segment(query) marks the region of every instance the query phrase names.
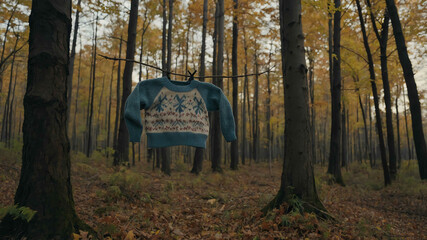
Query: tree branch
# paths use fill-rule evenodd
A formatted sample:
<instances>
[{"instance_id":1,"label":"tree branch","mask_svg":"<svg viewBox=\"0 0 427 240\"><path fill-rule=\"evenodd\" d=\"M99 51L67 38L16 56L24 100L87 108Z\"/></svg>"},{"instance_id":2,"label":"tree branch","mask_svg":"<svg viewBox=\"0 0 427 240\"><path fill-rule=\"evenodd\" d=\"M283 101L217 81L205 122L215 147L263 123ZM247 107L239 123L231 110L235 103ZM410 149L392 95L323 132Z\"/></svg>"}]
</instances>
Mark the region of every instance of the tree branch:
<instances>
[{"instance_id":1,"label":"tree branch","mask_svg":"<svg viewBox=\"0 0 427 240\"><path fill-rule=\"evenodd\" d=\"M97 54L100 56L108 60L128 61L133 62L137 64L143 65L172 75L187 77L190 77L190 75L176 73L164 70L161 68L156 66L141 62L131 59L127 59L112 57L106 56L101 54ZM194 78L202 79L205 78L231 78L235 77L237 78L251 76L261 75L266 73L271 72L271 70L275 68L275 65L266 70L257 74L255 73L243 75L231 76L220 76L216 75L200 77L201 76L194 76Z\"/></svg>"}]
</instances>

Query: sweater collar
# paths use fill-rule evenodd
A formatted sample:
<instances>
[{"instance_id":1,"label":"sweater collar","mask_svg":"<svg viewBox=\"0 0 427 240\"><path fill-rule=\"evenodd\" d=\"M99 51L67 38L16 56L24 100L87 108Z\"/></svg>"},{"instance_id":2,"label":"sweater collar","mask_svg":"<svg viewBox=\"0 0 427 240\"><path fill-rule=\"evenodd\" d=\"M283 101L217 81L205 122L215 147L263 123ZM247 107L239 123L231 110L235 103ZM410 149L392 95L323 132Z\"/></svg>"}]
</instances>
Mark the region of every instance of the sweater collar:
<instances>
[{"instance_id":1,"label":"sweater collar","mask_svg":"<svg viewBox=\"0 0 427 240\"><path fill-rule=\"evenodd\" d=\"M170 80L166 77L161 77L160 79L162 82L163 86L173 91L180 92L185 92L190 91L193 89L194 89L198 82L197 80L192 80L191 82L185 81L180 81Z\"/></svg>"}]
</instances>

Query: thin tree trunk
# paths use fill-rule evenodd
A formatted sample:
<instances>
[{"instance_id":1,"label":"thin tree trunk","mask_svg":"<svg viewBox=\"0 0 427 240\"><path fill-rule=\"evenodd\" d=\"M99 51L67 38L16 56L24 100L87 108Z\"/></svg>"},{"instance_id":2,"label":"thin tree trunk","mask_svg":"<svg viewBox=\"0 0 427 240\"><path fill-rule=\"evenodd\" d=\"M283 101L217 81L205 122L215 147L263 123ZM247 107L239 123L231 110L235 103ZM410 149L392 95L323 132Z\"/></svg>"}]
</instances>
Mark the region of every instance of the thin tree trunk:
<instances>
[{"instance_id":1,"label":"thin tree trunk","mask_svg":"<svg viewBox=\"0 0 427 240\"><path fill-rule=\"evenodd\" d=\"M344 101L342 101L341 120L342 131L341 132L341 149L342 147L341 154L341 166L346 168L348 160L347 156L347 154L349 150L347 147L348 135L347 137L346 130L346 113L345 115L346 110L345 106Z\"/></svg>"},{"instance_id":2,"label":"thin tree trunk","mask_svg":"<svg viewBox=\"0 0 427 240\"><path fill-rule=\"evenodd\" d=\"M258 104L259 96L258 91L259 93L258 87L259 89L258 66L258 56L257 49L255 49L254 58L255 66L255 70L256 76L255 74L254 90L253 119L253 156L254 160L258 163L259 161L258 151L259 147L259 120L258 115L259 117ZM255 44L256 46L256 41Z\"/></svg>"},{"instance_id":3,"label":"thin tree trunk","mask_svg":"<svg viewBox=\"0 0 427 240\"><path fill-rule=\"evenodd\" d=\"M206 40L207 24L208 4L208 0L204 0L203 11L203 18L202 39L202 43L200 57L200 67L199 72L200 80L204 82L205 70L205 62ZM197 147L195 150L193 165L191 172L192 173L198 174L202 169L204 150L205 149Z\"/></svg>"},{"instance_id":4,"label":"thin tree trunk","mask_svg":"<svg viewBox=\"0 0 427 240\"><path fill-rule=\"evenodd\" d=\"M169 0L169 9L168 16L169 14L168 25L167 46L167 51L166 68L169 73L171 71L172 57L172 38L173 16L173 0ZM166 174L169 175L171 174L171 163L170 148L165 147L160 149L162 161L161 171Z\"/></svg>"},{"instance_id":5,"label":"thin tree trunk","mask_svg":"<svg viewBox=\"0 0 427 240\"><path fill-rule=\"evenodd\" d=\"M76 49L77 39L79 24L79 19L81 4L81 0L78 0L76 8L75 20L73 32L73 38L71 52L69 59L68 68L69 73L67 76L67 89L68 87L67 96L67 131L69 126L70 120L69 122L70 116L71 106L72 88L72 84L74 69L74 65Z\"/></svg>"},{"instance_id":6,"label":"thin tree trunk","mask_svg":"<svg viewBox=\"0 0 427 240\"><path fill-rule=\"evenodd\" d=\"M105 76L104 74L102 84L100 97L98 109L97 120L97 125L95 137L94 141L95 143L95 150L97 147L97 139L100 132L101 125L100 120L101 111L102 107L103 94L105 85Z\"/></svg>"},{"instance_id":7,"label":"thin tree trunk","mask_svg":"<svg viewBox=\"0 0 427 240\"><path fill-rule=\"evenodd\" d=\"M400 134L400 128L399 117L398 100L398 95L397 95L395 100L396 118L396 122L397 140L397 150L398 154L397 157L397 164L398 162L397 168L400 169L401 167L401 159L402 161L401 155L401 151Z\"/></svg>"},{"instance_id":8,"label":"thin tree trunk","mask_svg":"<svg viewBox=\"0 0 427 240\"><path fill-rule=\"evenodd\" d=\"M401 63L408 92L408 99L409 97L412 124L413 136L418 162L420 177L422 179L427 179L427 148L423 128L421 108L417 87L415 80L411 62L409 58L403 33L397 9L394 0L386 0L387 9L392 23L394 36L400 62Z\"/></svg>"},{"instance_id":9,"label":"thin tree trunk","mask_svg":"<svg viewBox=\"0 0 427 240\"><path fill-rule=\"evenodd\" d=\"M333 59L333 67L331 95L331 100L332 106L331 111L332 115L331 136L330 142L329 163L327 172L333 176L335 182L339 184L344 185L343 179L341 173L341 156L340 151L342 146L340 140L342 128L340 119L341 109L341 68L340 64L341 60L340 51L341 20L341 11L339 10L341 5L341 0L334 0L334 6L335 10L334 17L333 48L335 57Z\"/></svg>"},{"instance_id":10,"label":"thin tree trunk","mask_svg":"<svg viewBox=\"0 0 427 240\"><path fill-rule=\"evenodd\" d=\"M9 121L9 116L11 113L10 109L11 109L10 99L11 97L12 87L13 77L13 73L15 62L16 54L13 54L12 59L10 73L10 79L8 88L8 92L4 109L3 119L2 122L1 137L0 141L7 142L8 131L9 129L8 125L12 123L10 122ZM19 38L17 36L14 46L14 52L16 49Z\"/></svg>"},{"instance_id":11,"label":"thin tree trunk","mask_svg":"<svg viewBox=\"0 0 427 240\"><path fill-rule=\"evenodd\" d=\"M371 84L374 100L376 120L377 131L379 139L380 147L381 158L384 175L385 186L391 184L391 180L388 166L387 165L387 159L385 146L383 134L382 129L382 123L380 113L379 105L379 101L376 84L375 80L375 76L374 65L372 56L369 45L367 36L366 34L365 25L359 0L356 0L356 4L357 6L360 23L363 37L364 45L367 54L370 76Z\"/></svg>"},{"instance_id":12,"label":"thin tree trunk","mask_svg":"<svg viewBox=\"0 0 427 240\"><path fill-rule=\"evenodd\" d=\"M267 74L267 101L266 105L267 105L266 117L267 127L267 134L268 154L269 170L270 176L272 173L272 143L271 122L271 92L270 75L270 71L268 71ZM268 62L267 66L270 66L273 52L272 51L273 42L271 42L270 47Z\"/></svg>"},{"instance_id":13,"label":"thin tree trunk","mask_svg":"<svg viewBox=\"0 0 427 240\"><path fill-rule=\"evenodd\" d=\"M167 47L166 43L167 39L166 37L167 31L167 22L166 9L167 5L166 0L163 0L162 13L162 68L163 70L166 69L166 47ZM166 76L166 72L163 72L163 76Z\"/></svg>"},{"instance_id":14,"label":"thin tree trunk","mask_svg":"<svg viewBox=\"0 0 427 240\"><path fill-rule=\"evenodd\" d=\"M77 84L75 100L75 110L73 120L72 140L72 150L77 151L78 147L77 138L77 124L76 119L77 121L78 106L78 102L80 83L81 64L81 59L82 51L80 51L79 54L79 64L78 69ZM82 46L81 43L81 35L80 38L80 47Z\"/></svg>"},{"instance_id":15,"label":"thin tree trunk","mask_svg":"<svg viewBox=\"0 0 427 240\"><path fill-rule=\"evenodd\" d=\"M369 9L372 24L374 32L376 36L380 46L380 52L381 70L383 86L384 96L384 100L386 107L386 120L387 134L387 138L389 157L389 164L390 176L392 180L396 179L397 170L396 163L396 153L394 141L394 133L392 117L390 89L390 86L388 78L387 59L387 45L388 39L389 17L386 9L384 15L384 20L382 24L381 32L378 31L376 24L376 18L373 13L371 5L370 0L366 0L367 5Z\"/></svg>"},{"instance_id":16,"label":"thin tree trunk","mask_svg":"<svg viewBox=\"0 0 427 240\"><path fill-rule=\"evenodd\" d=\"M119 59L118 64L117 76L116 95L116 102L115 121L114 133L113 146L114 152L118 152L118 130L120 111L120 84L121 66L121 62ZM121 58L122 46L122 36L120 37L119 52L119 58ZM114 158L113 163L114 167L119 165L119 158Z\"/></svg>"},{"instance_id":17,"label":"thin tree trunk","mask_svg":"<svg viewBox=\"0 0 427 240\"><path fill-rule=\"evenodd\" d=\"M412 158L411 146L410 142L408 126L407 114L406 103L406 97L404 93L404 111L405 125L407 140L407 146L408 156L408 160L411 160Z\"/></svg>"},{"instance_id":18,"label":"thin tree trunk","mask_svg":"<svg viewBox=\"0 0 427 240\"><path fill-rule=\"evenodd\" d=\"M8 148L11 148L11 140L12 132L13 118L13 108L15 96L15 92L17 79L18 73L18 66L17 66L15 71L14 82L13 87L11 100L10 104L9 115L8 127L9 127L7 139L7 144ZM11 80L12 82L12 79Z\"/></svg>"},{"instance_id":19,"label":"thin tree trunk","mask_svg":"<svg viewBox=\"0 0 427 240\"><path fill-rule=\"evenodd\" d=\"M224 48L224 0L218 0L217 5L217 9L218 9L216 17L218 22L217 26L218 28L217 52L216 63L216 74L214 75L223 76ZM212 159L212 170L215 172L222 172L221 163L222 147L221 140L221 133L219 127L220 123L218 111L213 113L212 130L213 140L211 146L213 150ZM223 81L221 77L216 79L216 84L219 88L223 89Z\"/></svg>"},{"instance_id":20,"label":"thin tree trunk","mask_svg":"<svg viewBox=\"0 0 427 240\"><path fill-rule=\"evenodd\" d=\"M5 52L6 46L7 36L9 32L10 27L19 2L17 1L15 6L13 8L10 16L7 22L5 30L4 35L2 46L2 52L0 58L0 101L1 99L2 88L3 82L3 73L5 69Z\"/></svg>"},{"instance_id":21,"label":"thin tree trunk","mask_svg":"<svg viewBox=\"0 0 427 240\"><path fill-rule=\"evenodd\" d=\"M132 79L133 61L126 61L123 76L123 91L121 103L120 116L120 123L118 137L118 147L114 157L116 163L125 162L129 162L129 133L125 124L124 115L124 109L127 98L130 95L132 86ZM131 0L131 6L129 18L128 32L128 36L126 54L126 59L134 59L135 52L136 38L136 30L137 26L138 12L139 0Z\"/></svg>"},{"instance_id":22,"label":"thin tree trunk","mask_svg":"<svg viewBox=\"0 0 427 240\"><path fill-rule=\"evenodd\" d=\"M98 21L98 15L97 13L95 24L95 40L93 61L92 78L91 88L90 107L89 114L88 131L87 129L88 136L87 147L86 156L89 158L92 152L92 124L93 114L94 108L93 110L94 98L94 93L96 77L96 66L97 46L97 33L98 25L97 27Z\"/></svg>"},{"instance_id":23,"label":"thin tree trunk","mask_svg":"<svg viewBox=\"0 0 427 240\"><path fill-rule=\"evenodd\" d=\"M113 76L114 72L114 68L115 60L112 64L111 81L110 79L109 90L109 95L108 110L107 131L106 150L106 156L108 159L109 155L110 140L111 130L111 115L112 97L112 89L114 77Z\"/></svg>"},{"instance_id":24,"label":"thin tree trunk","mask_svg":"<svg viewBox=\"0 0 427 240\"><path fill-rule=\"evenodd\" d=\"M237 77L238 73L238 13L238 0L233 0L234 4L233 17L233 24L232 55L232 75ZM233 90L232 94L233 98L233 114L235 122L236 128L236 136L238 136L238 78L234 76L232 80ZM231 142L231 155L230 168L233 170L237 170L239 161L238 146L239 141L238 140Z\"/></svg>"},{"instance_id":25,"label":"thin tree trunk","mask_svg":"<svg viewBox=\"0 0 427 240\"><path fill-rule=\"evenodd\" d=\"M314 57L312 51L313 50L309 50L307 55L308 57L309 66L308 71L309 92L310 100L311 120L311 130L312 136L311 134L312 140L312 145L313 161L314 165L317 162L316 149L315 133L316 129L315 124L315 116L314 95Z\"/></svg>"}]
</instances>

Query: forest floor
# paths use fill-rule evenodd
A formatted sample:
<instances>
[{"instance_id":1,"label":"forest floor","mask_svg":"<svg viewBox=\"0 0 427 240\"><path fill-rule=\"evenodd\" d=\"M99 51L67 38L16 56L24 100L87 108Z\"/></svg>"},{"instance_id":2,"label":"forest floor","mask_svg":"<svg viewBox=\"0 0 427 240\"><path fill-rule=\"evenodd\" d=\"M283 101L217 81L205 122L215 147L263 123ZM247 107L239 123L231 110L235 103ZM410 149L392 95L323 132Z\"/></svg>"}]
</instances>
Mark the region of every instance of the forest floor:
<instances>
[{"instance_id":1,"label":"forest floor","mask_svg":"<svg viewBox=\"0 0 427 240\"><path fill-rule=\"evenodd\" d=\"M172 176L166 176L158 170L152 171L151 164L144 162L137 162L136 167L112 168L109 160L96 153L89 160L81 154L72 156L72 180L76 210L79 216L97 231L102 239L295 239L427 239L427 182L419 180L416 163L412 160L410 167L405 163L399 171L398 177L392 186L384 188L381 169L372 169L365 164L353 164L347 169L342 169L346 187L328 184L328 178L325 167L317 166L315 170L317 189L322 201L335 220L321 220L310 214L291 213L284 215L283 210L276 210L263 217L259 210L273 198L279 187L282 164L278 162L273 162L271 174L268 165L264 163L240 166L238 171L224 170L223 174L211 173L208 162L204 162L204 171L198 176L189 173L191 166L180 162L173 164ZM19 153L1 148L0 153L0 207L11 205L19 181L20 157ZM85 231L75 235L75 239L87 239Z\"/></svg>"}]
</instances>

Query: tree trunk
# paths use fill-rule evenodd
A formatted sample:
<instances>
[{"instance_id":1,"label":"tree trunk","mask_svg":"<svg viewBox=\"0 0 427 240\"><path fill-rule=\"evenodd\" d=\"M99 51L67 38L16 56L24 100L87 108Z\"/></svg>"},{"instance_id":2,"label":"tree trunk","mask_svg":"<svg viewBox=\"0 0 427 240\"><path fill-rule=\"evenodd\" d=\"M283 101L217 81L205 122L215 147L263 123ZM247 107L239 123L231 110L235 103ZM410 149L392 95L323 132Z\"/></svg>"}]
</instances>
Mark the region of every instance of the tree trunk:
<instances>
[{"instance_id":1,"label":"tree trunk","mask_svg":"<svg viewBox=\"0 0 427 240\"><path fill-rule=\"evenodd\" d=\"M75 20L73 32L73 38L71 52L68 67L69 74L67 76L67 89L68 87L67 96L67 128L68 130L70 116L71 106L72 88L72 84L74 69L74 65L76 49L77 39L79 24L79 19L81 4L81 0L78 0L76 8Z\"/></svg>"},{"instance_id":2,"label":"tree trunk","mask_svg":"<svg viewBox=\"0 0 427 240\"><path fill-rule=\"evenodd\" d=\"M72 150L77 151L78 147L77 138L77 124L76 119L77 121L78 106L78 102L80 83L81 64L81 59L82 51L80 51L79 54L79 64L78 69L77 84L75 102L75 110L73 120L72 140ZM80 38L80 47L82 46L81 43L81 35Z\"/></svg>"},{"instance_id":3,"label":"tree trunk","mask_svg":"<svg viewBox=\"0 0 427 240\"><path fill-rule=\"evenodd\" d=\"M126 61L125 66L123 77L123 91L121 103L120 116L120 123L118 137L118 150L115 154L114 158L117 163L124 161L125 162L129 162L129 133L125 124L124 115L124 109L127 98L130 95L132 86L132 79L133 61ZM136 34L137 23L138 15L138 10L139 0L131 0L131 6L129 19L128 32L128 36L126 54L126 59L134 59L135 50Z\"/></svg>"},{"instance_id":4,"label":"tree trunk","mask_svg":"<svg viewBox=\"0 0 427 240\"><path fill-rule=\"evenodd\" d=\"M15 96L15 92L17 79L18 73L18 67L16 67L14 79L14 81L11 100L10 104L8 125L9 129L8 130L7 143L7 147L11 149L11 145L12 129L13 131L12 127L14 123L13 120L13 108ZM12 82L12 79L11 80Z\"/></svg>"},{"instance_id":5,"label":"tree trunk","mask_svg":"<svg viewBox=\"0 0 427 240\"><path fill-rule=\"evenodd\" d=\"M167 46L167 51L166 68L169 73L171 71L172 57L172 38L173 16L173 0L169 0L169 16L168 25ZM171 163L170 148L160 148L160 153L162 160L161 171L166 174L169 175L171 174L171 170L170 168ZM166 75L169 77L169 74Z\"/></svg>"},{"instance_id":6,"label":"tree trunk","mask_svg":"<svg viewBox=\"0 0 427 240\"><path fill-rule=\"evenodd\" d=\"M271 121L271 92L270 75L270 71L268 71L266 76L267 80L267 104L266 102L267 107L266 116L267 130L267 134L268 154L269 170L270 176L272 173L272 142ZM269 67L270 66L273 52L272 51L273 42L271 42L270 47L268 62L267 66Z\"/></svg>"},{"instance_id":7,"label":"tree trunk","mask_svg":"<svg viewBox=\"0 0 427 240\"><path fill-rule=\"evenodd\" d=\"M360 23L363 37L364 45L367 55L370 75L370 79L374 100L375 111L376 119L376 124L380 147L381 158L384 175L385 186L391 184L391 180L389 172L389 169L387 165L387 159L385 146L383 134L382 129L382 123L380 113L379 105L379 101L376 84L375 80L375 76L374 65L372 56L369 45L368 40L366 33L364 21L360 4L360 0L356 0L356 4L357 6Z\"/></svg>"},{"instance_id":8,"label":"tree trunk","mask_svg":"<svg viewBox=\"0 0 427 240\"><path fill-rule=\"evenodd\" d=\"M389 164L390 176L392 180L396 179L397 170L396 165L396 154L394 140L394 132L392 120L391 100L390 91L390 86L388 78L387 59L387 45L388 39L389 17L386 9L384 13L384 20L382 24L381 34L378 30L376 24L376 18L372 10L371 4L369 0L366 1L366 2L370 12L371 20L374 32L376 36L380 46L380 52L381 70L383 86L384 96L384 100L386 107L386 119L387 135L387 139L389 155Z\"/></svg>"},{"instance_id":9,"label":"tree trunk","mask_svg":"<svg viewBox=\"0 0 427 240\"><path fill-rule=\"evenodd\" d=\"M238 73L238 0L233 0L234 4L233 21L233 26L232 55L232 75L237 77ZM234 76L232 80L233 90L232 94L233 98L233 114L235 122L236 130L236 136L238 136L238 78ZM231 155L230 168L233 170L237 170L238 166L239 159L238 144L238 140L231 142Z\"/></svg>"},{"instance_id":10,"label":"tree trunk","mask_svg":"<svg viewBox=\"0 0 427 240\"><path fill-rule=\"evenodd\" d=\"M118 130L120 111L120 85L121 65L121 61L119 60L118 64L117 76L116 95L116 104L115 119L114 136L113 143L113 147L115 154L118 150ZM121 58L122 46L122 41L123 43L122 36L120 37L119 50L119 58L120 59ZM113 163L114 167L119 165L119 158L114 157Z\"/></svg>"},{"instance_id":11,"label":"tree trunk","mask_svg":"<svg viewBox=\"0 0 427 240\"><path fill-rule=\"evenodd\" d=\"M97 33L98 25L97 27L98 21L98 15L97 13L95 24L95 40L93 60L92 78L91 87L91 91L89 117L88 128L87 132L88 136L86 156L89 158L92 152L92 124L93 114L94 108L93 110L94 98L94 93L96 77L96 67L97 47Z\"/></svg>"},{"instance_id":12,"label":"tree trunk","mask_svg":"<svg viewBox=\"0 0 427 240\"><path fill-rule=\"evenodd\" d=\"M423 128L421 108L418 93L411 62L409 58L403 33L397 9L394 0L386 0L387 9L392 23L394 36L400 62L403 70L409 98L412 123L413 137L418 161L419 171L421 179L427 179L427 148Z\"/></svg>"},{"instance_id":13,"label":"tree trunk","mask_svg":"<svg viewBox=\"0 0 427 240\"><path fill-rule=\"evenodd\" d=\"M200 67L199 71L200 81L205 81L203 77L205 76L205 62L206 40L207 24L208 4L208 0L204 0L203 11L203 20L202 39L202 43L200 57ZM193 173L198 174L202 169L204 151L206 151L202 148L197 147L195 151L193 166L191 173Z\"/></svg>"},{"instance_id":14,"label":"tree trunk","mask_svg":"<svg viewBox=\"0 0 427 240\"><path fill-rule=\"evenodd\" d=\"M7 37L12 22L12 18L13 18L19 3L18 1L15 6L13 8L9 18L6 25L4 35L2 46L2 52L0 58L0 101L1 99L2 88L3 82L3 72L5 69L5 53Z\"/></svg>"},{"instance_id":15,"label":"tree trunk","mask_svg":"<svg viewBox=\"0 0 427 240\"><path fill-rule=\"evenodd\" d=\"M400 134L400 130L399 117L398 100L398 95L397 95L395 100L396 118L396 123L397 141L397 149L398 153L397 158L397 168L400 169L401 167L401 151Z\"/></svg>"},{"instance_id":16,"label":"tree trunk","mask_svg":"<svg viewBox=\"0 0 427 240\"><path fill-rule=\"evenodd\" d=\"M217 5L217 13L216 17L218 21L217 28L218 26L218 32L216 66L216 74L214 75L221 76L223 75L224 49L224 0L218 0ZM221 160L222 150L220 125L219 112L213 112L212 130L213 140L211 144L211 147L213 151L212 158L212 170L215 172L222 172L221 164ZM219 88L223 89L223 82L221 77L216 78L216 84Z\"/></svg>"},{"instance_id":17,"label":"tree trunk","mask_svg":"<svg viewBox=\"0 0 427 240\"><path fill-rule=\"evenodd\" d=\"M103 101L103 96L105 84L105 76L104 74L103 78L100 97L98 108L97 119L97 127L95 132L96 132L94 141L95 143L95 151L97 148L97 144L98 134L99 136L101 126L100 117L102 106Z\"/></svg>"},{"instance_id":18,"label":"tree trunk","mask_svg":"<svg viewBox=\"0 0 427 240\"><path fill-rule=\"evenodd\" d=\"M309 111L307 86L306 77L306 65L304 50L304 40L301 21L301 1L279 1L280 13L281 50L285 60L282 64L283 74L284 79L285 125L285 154L280 188L275 198L264 208L264 212L270 209L280 207L282 203L287 202L289 206L288 210L313 212L325 218L325 209L318 196L316 191L313 167L312 161ZM295 197L302 200L297 202L302 203L303 207L295 205Z\"/></svg>"},{"instance_id":19,"label":"tree trunk","mask_svg":"<svg viewBox=\"0 0 427 240\"><path fill-rule=\"evenodd\" d=\"M162 11L162 69L165 70L166 68L166 43L167 39L166 38L167 30L167 26L166 5L166 0L163 0ZM163 76L167 76L165 71L164 73L163 71Z\"/></svg>"},{"instance_id":20,"label":"tree trunk","mask_svg":"<svg viewBox=\"0 0 427 240\"><path fill-rule=\"evenodd\" d=\"M246 126L247 120L246 111L246 102L248 102L248 106L247 110L249 113L249 99L248 101L249 95L247 94L248 90L248 75L247 77L248 71L248 59L247 55L248 49L246 41L246 34L245 29L243 26L243 30L244 36L243 34L244 52L245 56L244 71L245 76L244 79L243 96L243 100L242 109L243 107L242 114L242 144L241 142L242 148L242 164L245 165L246 161L246 147L247 143L246 136Z\"/></svg>"},{"instance_id":21,"label":"tree trunk","mask_svg":"<svg viewBox=\"0 0 427 240\"><path fill-rule=\"evenodd\" d=\"M341 120L342 131L341 132L341 149L342 147L341 154L341 165L342 167L346 167L347 166L348 158L348 151L351 150L347 148L347 145L348 137L346 133L346 116L345 112L346 112L344 101L342 101Z\"/></svg>"},{"instance_id":22,"label":"tree trunk","mask_svg":"<svg viewBox=\"0 0 427 240\"><path fill-rule=\"evenodd\" d=\"M1 136L0 140L6 142L7 142L8 131L9 127L7 126L12 123L10 122L9 121L9 116L12 112L10 111L11 107L10 101L12 89L13 76L13 72L15 63L16 54L13 54L12 59L10 73L10 79L8 88L8 92L4 109L4 111L2 123ZM16 49L19 38L17 36L14 46L14 52Z\"/></svg>"},{"instance_id":23,"label":"tree trunk","mask_svg":"<svg viewBox=\"0 0 427 240\"><path fill-rule=\"evenodd\" d=\"M311 121L310 128L311 126L311 130L312 136L311 134L312 140L312 145L313 161L314 165L317 162L316 151L315 130L316 132L315 121L315 116L314 95L314 58L312 50L308 50L310 51L307 51L309 66L308 72L309 92L310 99Z\"/></svg>"},{"instance_id":24,"label":"tree trunk","mask_svg":"<svg viewBox=\"0 0 427 240\"><path fill-rule=\"evenodd\" d=\"M361 111L362 116L364 125L364 130L365 144L364 155L365 161L368 157L369 155L370 161L371 162L372 162L371 157L372 156L369 149L368 138L368 131L366 117L365 111L363 107L362 101L360 95L360 93L358 96L359 104Z\"/></svg>"},{"instance_id":25,"label":"tree trunk","mask_svg":"<svg viewBox=\"0 0 427 240\"><path fill-rule=\"evenodd\" d=\"M340 156L341 144L340 140L342 128L340 119L341 109L341 69L340 65L341 59L340 53L341 15L341 11L339 10L341 5L341 0L334 0L334 6L335 10L334 17L333 48L335 57L333 59L333 70L331 88L331 112L332 116L331 135L330 144L329 163L327 172L333 176L335 182L339 184L344 185L343 179L341 173L341 161Z\"/></svg>"},{"instance_id":26,"label":"tree trunk","mask_svg":"<svg viewBox=\"0 0 427 240\"><path fill-rule=\"evenodd\" d=\"M259 91L258 62L258 56L257 49L255 49L254 58L255 67L255 71L256 75L255 74L254 90L254 94L253 115L253 158L256 163L260 162L259 161L258 151L259 147L259 117L258 119L259 113L258 103L259 97ZM254 45L257 45L256 41ZM254 47L257 48L257 46Z\"/></svg>"},{"instance_id":27,"label":"tree trunk","mask_svg":"<svg viewBox=\"0 0 427 240\"><path fill-rule=\"evenodd\" d=\"M67 76L70 32L71 26L71 1L65 1L61 4L51 0L33 0L29 24L30 29L29 44L28 75L27 86L24 101L24 144L22 156L22 165L20 179L14 202L19 206L25 206L37 211L34 217L28 222L8 216L3 219L0 225L0 238L5 239L70 239L73 232L78 232L79 228L87 231L87 227L77 216L75 211L70 176L70 152L67 131L67 119L66 115L67 107Z\"/></svg>"},{"instance_id":28,"label":"tree trunk","mask_svg":"<svg viewBox=\"0 0 427 240\"><path fill-rule=\"evenodd\" d=\"M408 156L408 160L411 160L412 158L411 146L410 142L408 126L407 114L406 103L406 97L404 94L404 111L405 125L407 140L407 146Z\"/></svg>"},{"instance_id":29,"label":"tree trunk","mask_svg":"<svg viewBox=\"0 0 427 240\"><path fill-rule=\"evenodd\" d=\"M112 89L113 83L114 77L113 79L114 70L114 66L115 62L113 62L112 67L111 77L109 87L109 97L108 108L107 127L107 133L106 148L105 146L106 152L106 156L108 159L109 155L110 139L111 132L110 134L111 126L111 114L112 96Z\"/></svg>"}]
</instances>

